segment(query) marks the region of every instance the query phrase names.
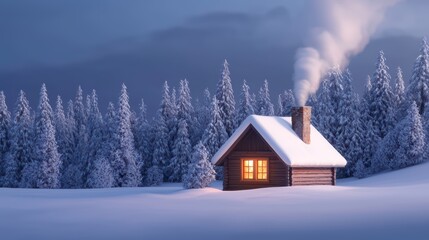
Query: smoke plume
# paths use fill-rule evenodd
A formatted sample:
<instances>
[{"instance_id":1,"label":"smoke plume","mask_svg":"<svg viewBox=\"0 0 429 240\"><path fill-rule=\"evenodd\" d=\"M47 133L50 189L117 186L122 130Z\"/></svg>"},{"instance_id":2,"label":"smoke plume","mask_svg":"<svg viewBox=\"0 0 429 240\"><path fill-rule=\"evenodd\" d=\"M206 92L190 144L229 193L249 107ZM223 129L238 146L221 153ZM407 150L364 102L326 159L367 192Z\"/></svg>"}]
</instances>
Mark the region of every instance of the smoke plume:
<instances>
[{"instance_id":1,"label":"smoke plume","mask_svg":"<svg viewBox=\"0 0 429 240\"><path fill-rule=\"evenodd\" d=\"M330 67L337 66L342 70L348 65L350 57L361 52L368 43L372 34L375 32L376 28L383 19L385 11L399 0L309 0L305 16L308 25L308 31L304 43L305 47L298 49L296 53L296 61L294 67L294 90L296 99L299 106L305 105L309 95L315 93L319 86L320 80Z\"/></svg>"}]
</instances>

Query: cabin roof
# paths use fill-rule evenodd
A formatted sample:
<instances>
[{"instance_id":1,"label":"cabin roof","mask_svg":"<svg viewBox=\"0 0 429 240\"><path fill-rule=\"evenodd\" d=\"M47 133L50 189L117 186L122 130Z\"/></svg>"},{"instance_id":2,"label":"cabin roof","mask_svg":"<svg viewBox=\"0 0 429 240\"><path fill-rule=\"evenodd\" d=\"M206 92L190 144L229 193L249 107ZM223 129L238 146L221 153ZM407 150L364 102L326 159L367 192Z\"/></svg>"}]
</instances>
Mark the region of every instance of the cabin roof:
<instances>
[{"instance_id":1,"label":"cabin roof","mask_svg":"<svg viewBox=\"0 0 429 240\"><path fill-rule=\"evenodd\" d=\"M241 140L240 136L245 133L246 129L251 125L257 131L270 146L273 150L287 165L295 167L344 167L347 162L343 156L329 143L313 125L311 125L311 143L307 144L302 141L292 128L291 117L283 117L265 116L251 115L245 119L241 125L237 128L233 134L222 146L213 157L211 161L215 164L220 163L232 149L231 148L235 146L235 142Z\"/></svg>"}]
</instances>

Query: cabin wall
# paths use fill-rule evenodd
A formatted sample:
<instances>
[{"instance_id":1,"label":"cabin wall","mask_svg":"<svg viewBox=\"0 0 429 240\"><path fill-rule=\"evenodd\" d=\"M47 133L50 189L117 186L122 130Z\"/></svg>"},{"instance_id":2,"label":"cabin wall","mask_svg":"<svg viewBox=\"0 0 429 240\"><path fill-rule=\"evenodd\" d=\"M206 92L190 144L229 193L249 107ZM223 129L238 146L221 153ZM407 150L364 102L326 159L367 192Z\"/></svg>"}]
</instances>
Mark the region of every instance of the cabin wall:
<instances>
[{"instance_id":1,"label":"cabin wall","mask_svg":"<svg viewBox=\"0 0 429 240\"><path fill-rule=\"evenodd\" d=\"M290 177L289 181L291 186L308 185L335 185L336 176L336 172L335 168L317 168L297 167L291 167L289 171L289 175Z\"/></svg>"},{"instance_id":2,"label":"cabin wall","mask_svg":"<svg viewBox=\"0 0 429 240\"><path fill-rule=\"evenodd\" d=\"M224 180L223 184L224 190L238 190L259 188L281 186L287 186L289 182L288 174L289 174L288 166L280 159L276 155L265 141L259 134L259 133L252 128L250 128L244 135L243 137L228 155L224 163ZM242 180L242 172L241 159L247 157L264 158L268 159L268 181L256 181Z\"/></svg>"}]
</instances>

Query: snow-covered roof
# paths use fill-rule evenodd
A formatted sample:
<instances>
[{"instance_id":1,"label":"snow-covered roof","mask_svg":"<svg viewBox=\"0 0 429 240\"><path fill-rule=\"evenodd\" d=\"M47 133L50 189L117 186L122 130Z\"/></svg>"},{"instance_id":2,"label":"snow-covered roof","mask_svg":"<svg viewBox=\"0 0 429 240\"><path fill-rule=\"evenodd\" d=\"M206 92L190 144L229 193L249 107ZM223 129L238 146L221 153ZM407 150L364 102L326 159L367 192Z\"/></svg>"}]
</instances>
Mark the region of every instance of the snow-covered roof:
<instances>
[{"instance_id":1,"label":"snow-covered roof","mask_svg":"<svg viewBox=\"0 0 429 240\"><path fill-rule=\"evenodd\" d=\"M237 140L251 124L277 154L287 165L295 167L303 166L308 167L344 167L347 163L344 157L321 135L317 129L311 126L311 143L307 144L302 141L292 128L291 117L281 117L265 116L251 115L244 120L242 124L237 128L233 134L222 146L212 158L212 163L216 163L220 161Z\"/></svg>"}]
</instances>

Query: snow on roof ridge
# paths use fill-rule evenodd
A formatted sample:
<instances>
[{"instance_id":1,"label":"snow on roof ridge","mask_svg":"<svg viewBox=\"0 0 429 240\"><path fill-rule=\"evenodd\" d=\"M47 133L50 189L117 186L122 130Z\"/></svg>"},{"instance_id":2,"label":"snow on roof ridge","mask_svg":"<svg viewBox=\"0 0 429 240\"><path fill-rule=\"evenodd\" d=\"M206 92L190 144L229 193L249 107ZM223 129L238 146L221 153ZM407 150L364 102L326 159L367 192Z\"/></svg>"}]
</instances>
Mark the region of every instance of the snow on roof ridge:
<instances>
[{"instance_id":1,"label":"snow on roof ridge","mask_svg":"<svg viewBox=\"0 0 429 240\"><path fill-rule=\"evenodd\" d=\"M292 128L291 117L264 116L256 115L249 115L235 131L231 137L227 140L212 158L213 163L218 162L234 143L243 133L249 125L253 126L277 154L287 165L297 167L301 166L310 167L344 167L347 162L344 158L320 133L312 124L311 127L311 144L306 144L301 140Z\"/></svg>"}]
</instances>

